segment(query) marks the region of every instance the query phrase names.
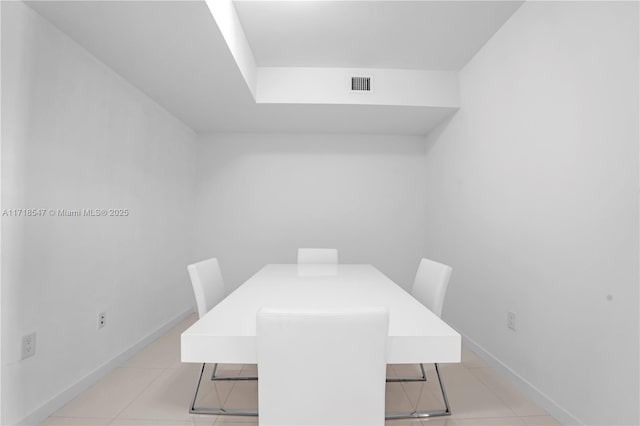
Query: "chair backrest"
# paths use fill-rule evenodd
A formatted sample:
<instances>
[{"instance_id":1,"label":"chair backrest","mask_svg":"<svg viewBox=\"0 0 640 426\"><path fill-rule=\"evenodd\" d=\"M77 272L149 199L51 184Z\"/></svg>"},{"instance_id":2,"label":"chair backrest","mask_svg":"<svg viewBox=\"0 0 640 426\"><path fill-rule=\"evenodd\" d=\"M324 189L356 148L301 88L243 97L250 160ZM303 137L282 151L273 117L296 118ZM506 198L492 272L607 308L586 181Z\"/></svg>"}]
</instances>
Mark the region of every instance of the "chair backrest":
<instances>
[{"instance_id":1,"label":"chair backrest","mask_svg":"<svg viewBox=\"0 0 640 426\"><path fill-rule=\"evenodd\" d=\"M384 425L385 415L386 348L389 316L385 307L344 311L286 311L263 309L257 313L257 350L259 382L259 425L264 426L338 425L361 426Z\"/></svg>"},{"instance_id":2,"label":"chair backrest","mask_svg":"<svg viewBox=\"0 0 640 426\"><path fill-rule=\"evenodd\" d=\"M447 289L452 270L450 266L427 259L423 258L420 263L411 293L419 301L439 317L441 316Z\"/></svg>"},{"instance_id":3,"label":"chair backrest","mask_svg":"<svg viewBox=\"0 0 640 426\"><path fill-rule=\"evenodd\" d=\"M337 249L328 249L306 248L298 248L298 264L338 264L338 253Z\"/></svg>"},{"instance_id":4,"label":"chair backrest","mask_svg":"<svg viewBox=\"0 0 640 426\"><path fill-rule=\"evenodd\" d=\"M212 308L222 300L225 296L224 282L222 276L218 261L216 257L196 263L187 266L190 277L197 305L199 319Z\"/></svg>"}]
</instances>

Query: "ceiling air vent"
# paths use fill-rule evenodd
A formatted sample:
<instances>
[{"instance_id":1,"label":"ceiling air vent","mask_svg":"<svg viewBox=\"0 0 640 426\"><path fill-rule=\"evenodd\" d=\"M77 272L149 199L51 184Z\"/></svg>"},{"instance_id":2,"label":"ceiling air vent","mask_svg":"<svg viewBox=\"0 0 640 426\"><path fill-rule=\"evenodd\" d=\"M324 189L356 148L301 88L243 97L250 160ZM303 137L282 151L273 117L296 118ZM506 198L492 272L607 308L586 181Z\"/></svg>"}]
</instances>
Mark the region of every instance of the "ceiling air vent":
<instances>
[{"instance_id":1,"label":"ceiling air vent","mask_svg":"<svg viewBox=\"0 0 640 426\"><path fill-rule=\"evenodd\" d=\"M355 76L351 76L351 92L372 92L372 77Z\"/></svg>"}]
</instances>

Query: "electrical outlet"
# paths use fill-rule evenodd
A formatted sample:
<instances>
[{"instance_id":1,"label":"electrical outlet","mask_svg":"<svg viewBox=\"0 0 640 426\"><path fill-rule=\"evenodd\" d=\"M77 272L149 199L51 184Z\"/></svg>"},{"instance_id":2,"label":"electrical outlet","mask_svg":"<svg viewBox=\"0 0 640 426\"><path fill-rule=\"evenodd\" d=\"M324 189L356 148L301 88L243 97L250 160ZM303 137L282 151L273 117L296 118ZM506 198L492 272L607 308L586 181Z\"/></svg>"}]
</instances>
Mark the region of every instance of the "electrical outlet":
<instances>
[{"instance_id":1,"label":"electrical outlet","mask_svg":"<svg viewBox=\"0 0 640 426\"><path fill-rule=\"evenodd\" d=\"M106 312L102 312L98 314L98 327L99 329L104 327L106 324Z\"/></svg>"},{"instance_id":2,"label":"electrical outlet","mask_svg":"<svg viewBox=\"0 0 640 426\"><path fill-rule=\"evenodd\" d=\"M507 327L512 330L515 331L516 331L516 314L513 312L507 312Z\"/></svg>"},{"instance_id":3,"label":"electrical outlet","mask_svg":"<svg viewBox=\"0 0 640 426\"><path fill-rule=\"evenodd\" d=\"M21 359L25 359L31 357L35 355L36 347L36 332L23 336L22 341L22 350Z\"/></svg>"}]
</instances>

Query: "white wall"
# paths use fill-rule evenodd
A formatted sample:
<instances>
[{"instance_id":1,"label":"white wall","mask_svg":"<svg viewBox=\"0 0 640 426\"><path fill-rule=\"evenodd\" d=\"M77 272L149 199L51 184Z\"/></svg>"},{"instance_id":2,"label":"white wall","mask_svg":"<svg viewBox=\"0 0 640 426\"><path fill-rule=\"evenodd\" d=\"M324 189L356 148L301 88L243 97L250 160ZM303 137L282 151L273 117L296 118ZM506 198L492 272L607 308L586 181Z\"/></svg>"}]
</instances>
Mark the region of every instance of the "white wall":
<instances>
[{"instance_id":1,"label":"white wall","mask_svg":"<svg viewBox=\"0 0 640 426\"><path fill-rule=\"evenodd\" d=\"M638 4L630 2L526 2L461 72L461 111L427 137L426 220L426 253L454 266L444 317L465 335L539 391L538 397L563 421L590 424L638 424L639 330L638 293ZM517 313L517 333L506 329L507 310Z\"/></svg>"},{"instance_id":2,"label":"white wall","mask_svg":"<svg viewBox=\"0 0 640 426\"><path fill-rule=\"evenodd\" d=\"M195 135L192 131L97 60L21 2L2 2L2 207L49 209L124 208L130 211L129 217L2 217L2 368L3 424L15 424L124 351L192 307L192 297L185 267L189 258L193 204ZM21 335L37 331L37 351L34 357L20 361ZM97 330L97 313L107 312L107 327Z\"/></svg>"},{"instance_id":3,"label":"white wall","mask_svg":"<svg viewBox=\"0 0 640 426\"><path fill-rule=\"evenodd\" d=\"M341 263L372 263L405 288L411 283L424 247L424 221L426 201L423 186L425 178L425 139L418 137L358 135L319 135L213 134L200 137L198 143L196 223L197 227L195 260L218 256L229 289L234 289L267 263L295 263L298 247L334 247L338 249Z\"/></svg>"}]
</instances>

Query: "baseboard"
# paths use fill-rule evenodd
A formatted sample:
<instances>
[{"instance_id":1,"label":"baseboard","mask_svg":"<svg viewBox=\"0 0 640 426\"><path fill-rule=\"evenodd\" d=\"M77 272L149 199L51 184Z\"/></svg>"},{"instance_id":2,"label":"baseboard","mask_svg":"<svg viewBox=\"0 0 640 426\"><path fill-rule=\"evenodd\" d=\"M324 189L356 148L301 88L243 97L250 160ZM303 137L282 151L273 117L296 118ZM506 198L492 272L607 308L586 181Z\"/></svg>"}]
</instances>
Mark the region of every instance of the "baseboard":
<instances>
[{"instance_id":1,"label":"baseboard","mask_svg":"<svg viewBox=\"0 0 640 426\"><path fill-rule=\"evenodd\" d=\"M490 365L494 369L504 376L529 398L535 402L553 416L553 417L564 425L585 425L585 423L569 412L557 403L551 398L517 373L480 345L470 338L462 333L460 333L464 344L477 355Z\"/></svg>"},{"instance_id":2,"label":"baseboard","mask_svg":"<svg viewBox=\"0 0 640 426\"><path fill-rule=\"evenodd\" d=\"M112 359L108 361L52 398L20 421L17 425L37 425L116 368L176 325L194 311L190 308L167 322ZM472 339L460 332L464 344L492 367L513 383L524 394L543 408L564 425L585 425L582 421L562 407L547 395L517 373Z\"/></svg>"},{"instance_id":3,"label":"baseboard","mask_svg":"<svg viewBox=\"0 0 640 426\"><path fill-rule=\"evenodd\" d=\"M195 311L191 307L190 309L176 316L154 331L145 336L133 345L112 359L106 362L81 379L77 381L42 405L20 421L17 425L35 425L39 424L56 411L61 408L81 393L97 382L110 372L121 365L127 360L168 331L192 313Z\"/></svg>"}]
</instances>

